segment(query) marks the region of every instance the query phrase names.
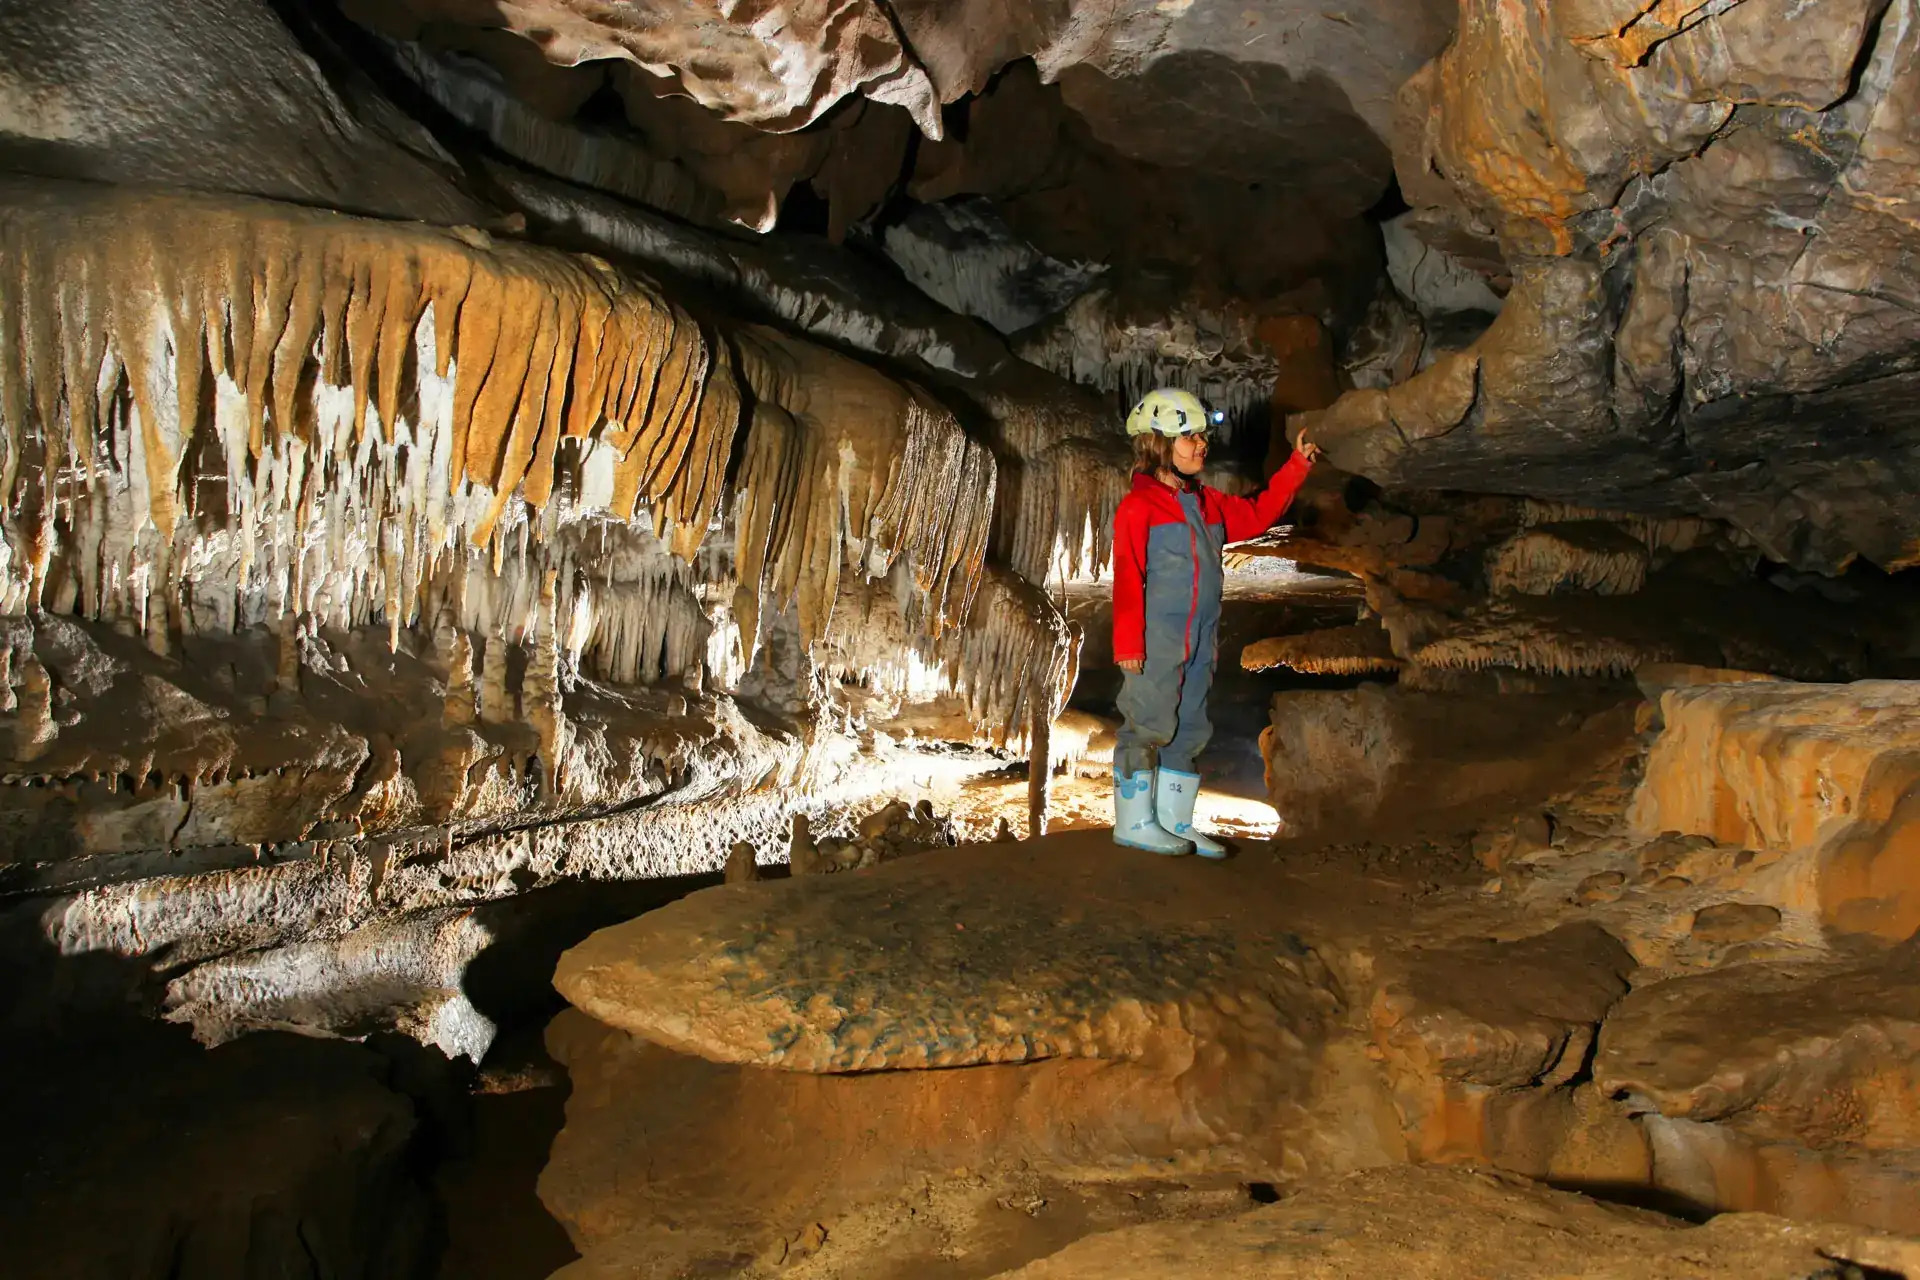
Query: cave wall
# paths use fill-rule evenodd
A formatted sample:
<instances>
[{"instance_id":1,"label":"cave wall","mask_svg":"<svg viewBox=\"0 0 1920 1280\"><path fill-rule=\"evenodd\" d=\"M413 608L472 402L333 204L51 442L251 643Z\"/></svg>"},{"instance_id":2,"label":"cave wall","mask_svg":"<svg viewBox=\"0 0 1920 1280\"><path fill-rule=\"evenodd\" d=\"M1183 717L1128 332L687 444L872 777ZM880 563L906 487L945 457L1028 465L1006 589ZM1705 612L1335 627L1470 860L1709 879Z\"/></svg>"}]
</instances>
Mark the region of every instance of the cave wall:
<instances>
[{"instance_id":1,"label":"cave wall","mask_svg":"<svg viewBox=\"0 0 1920 1280\"><path fill-rule=\"evenodd\" d=\"M1353 394L1324 415L1304 419L1342 465L1386 482L1528 492L1582 502L1721 516L1749 533L1773 560L1834 572L1858 556L1889 570L1912 563L1913 530L1900 496L1913 488L1912 374L1918 337L1904 278L1915 235L1908 196L1915 157L1910 99L1920 78L1907 5L1866 2L1804 8L1750 1L1715 7L1560 6L1512 15L1496 4L1465 4L1458 39L1401 90L1395 162L1405 198L1428 213L1431 241L1494 247L1514 283L1500 316L1478 341L1397 387Z\"/></svg>"}]
</instances>

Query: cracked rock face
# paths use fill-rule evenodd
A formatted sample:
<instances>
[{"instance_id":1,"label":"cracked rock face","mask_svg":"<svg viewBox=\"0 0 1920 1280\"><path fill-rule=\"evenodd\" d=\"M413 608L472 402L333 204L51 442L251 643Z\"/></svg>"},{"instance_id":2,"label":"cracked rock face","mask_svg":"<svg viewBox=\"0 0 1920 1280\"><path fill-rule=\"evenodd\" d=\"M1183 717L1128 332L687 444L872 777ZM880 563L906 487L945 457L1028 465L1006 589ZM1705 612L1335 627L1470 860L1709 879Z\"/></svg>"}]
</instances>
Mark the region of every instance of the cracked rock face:
<instances>
[{"instance_id":1,"label":"cracked rock face","mask_svg":"<svg viewBox=\"0 0 1920 1280\"><path fill-rule=\"evenodd\" d=\"M1904 263L1920 244L1910 194L1920 154L1911 106L1920 89L1920 41L1906 0L1795 6L1760 0L1688 8L1674 21L1667 6L1554 6L1509 22L1498 5L1468 0L1456 42L1401 91L1397 161L1403 192L1428 214L1422 226L1437 246L1450 235L1496 240L1514 285L1497 320L1473 345L1381 395L1353 395L1310 423L1340 464L1388 482L1480 488L1522 484L1535 495L1718 515L1749 533L1771 559L1832 571L1859 556L1890 570L1914 563L1917 530L1901 495L1915 486L1913 380L1920 344Z\"/></svg>"}]
</instances>

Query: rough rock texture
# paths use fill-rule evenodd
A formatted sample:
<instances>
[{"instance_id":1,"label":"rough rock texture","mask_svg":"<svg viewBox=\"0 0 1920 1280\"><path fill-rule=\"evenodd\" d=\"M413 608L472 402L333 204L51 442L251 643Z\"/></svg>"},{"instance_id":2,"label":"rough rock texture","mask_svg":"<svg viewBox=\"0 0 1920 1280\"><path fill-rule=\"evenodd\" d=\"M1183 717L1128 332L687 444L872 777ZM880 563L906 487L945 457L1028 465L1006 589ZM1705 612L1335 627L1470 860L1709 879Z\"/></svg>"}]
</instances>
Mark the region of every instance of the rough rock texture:
<instances>
[{"instance_id":1,"label":"rough rock texture","mask_svg":"<svg viewBox=\"0 0 1920 1280\"><path fill-rule=\"evenodd\" d=\"M1654 745L1630 820L1645 836L1673 831L1788 857L1777 871L1786 905L1813 911L1830 927L1900 941L1920 929L1920 856L1912 795L1920 776L1920 745L1915 739L1916 686L1907 682L1865 681L1841 686L1765 682L1671 689L1659 700L1663 731Z\"/></svg>"},{"instance_id":2,"label":"rough rock texture","mask_svg":"<svg viewBox=\"0 0 1920 1280\"><path fill-rule=\"evenodd\" d=\"M1365 623L1269 639L1244 647L1239 661L1244 670L1257 671L1283 666L1306 674L1351 675L1397 671L1403 664L1392 652L1389 636L1376 622Z\"/></svg>"},{"instance_id":3,"label":"rough rock texture","mask_svg":"<svg viewBox=\"0 0 1920 1280\"><path fill-rule=\"evenodd\" d=\"M797 1263L826 1238L838 1247L855 1237L842 1223L864 1206L916 1192L959 1169L993 1170L1009 1160L1109 1177L1196 1166L1193 1150L1206 1141L1169 1078L1139 1064L1068 1059L986 1068L820 1074L714 1063L671 1052L569 1010L551 1024L546 1042L571 1079L567 1121L540 1179L540 1196L584 1255L567 1279L634 1274L760 1274ZM853 1275L906 1261L884 1252L846 1267ZM701 1152L699 1160L661 1160L660 1152Z\"/></svg>"},{"instance_id":4,"label":"rough rock texture","mask_svg":"<svg viewBox=\"0 0 1920 1280\"><path fill-rule=\"evenodd\" d=\"M1261 975L1240 957L1235 939L1209 929L1154 930L1143 915L1110 909L1086 913L1018 878L992 889L959 884L939 868L899 870L698 895L648 918L596 934L564 957L554 982L573 1004L610 1025L715 1061L761 1064L814 1072L939 1067L1071 1057L1190 1066L1200 1040L1267 1040L1278 1057L1319 1038L1317 1009L1335 998L1294 974Z\"/></svg>"},{"instance_id":5,"label":"rough rock texture","mask_svg":"<svg viewBox=\"0 0 1920 1280\"><path fill-rule=\"evenodd\" d=\"M501 8L460 0L414 0L406 7L421 20L506 29L528 37L551 62L564 66L611 58L635 64L725 118L780 131L805 126L851 93L904 108L930 139L942 135L939 105L983 89L1005 65L1031 56L1047 81L1066 72L1069 98L1100 135L1145 159L1181 167L1224 168L1241 178L1249 152L1263 156L1260 178L1313 184L1324 194L1338 193L1356 213L1372 202L1387 174L1394 91L1447 40L1453 15L1450 6L1430 0L1362 8L1349 16L1293 4L1255 11L1212 0L1173 6L1130 0L1053 4L1030 13L980 4L870 3L836 6L809 0L737 10L729 6L656 2L616 10L564 0L518 0Z\"/></svg>"},{"instance_id":6,"label":"rough rock texture","mask_svg":"<svg viewBox=\"0 0 1920 1280\"><path fill-rule=\"evenodd\" d=\"M1043 1260L1004 1274L1011 1280L1090 1280L1120 1274L1155 1280L1204 1275L1234 1280L1391 1275L1417 1280L1475 1280L1545 1274L1601 1280L1657 1275L1702 1280L1804 1280L1834 1274L1834 1258L1878 1259L1905 1247L1905 1242L1835 1227L1810 1227L1763 1215L1728 1215L1701 1227L1684 1227L1658 1215L1604 1204L1497 1175L1463 1171L1396 1169L1361 1173L1223 1222L1142 1226L1090 1237Z\"/></svg>"},{"instance_id":7,"label":"rough rock texture","mask_svg":"<svg viewBox=\"0 0 1920 1280\"><path fill-rule=\"evenodd\" d=\"M1604 716L1609 698L1587 694L1516 693L1494 700L1481 695L1417 692L1371 683L1346 691L1289 691L1273 695L1269 727L1260 734L1269 796L1289 838L1345 838L1469 824L1492 806L1548 794L1597 753L1607 751L1631 731L1624 708Z\"/></svg>"},{"instance_id":8,"label":"rough rock texture","mask_svg":"<svg viewBox=\"0 0 1920 1280\"><path fill-rule=\"evenodd\" d=\"M1428 1162L1487 1160L1538 1177L1592 1176L1567 1138L1570 1131L1614 1128L1612 1142L1632 1144L1623 1121L1576 1114L1593 1101L1566 1087L1585 1073L1601 1021L1626 990L1634 959L1618 941L1593 923L1582 922L1516 941L1486 940L1423 948L1417 955L1382 955L1376 964L1370 1013L1373 1044L1393 1092L1412 1160Z\"/></svg>"},{"instance_id":9,"label":"rough rock texture","mask_svg":"<svg viewBox=\"0 0 1920 1280\"><path fill-rule=\"evenodd\" d=\"M1651 1140L1654 1185L1700 1208L1783 1211L1910 1230L1920 1183L1920 1130L1913 1103L1920 1087L1920 950L1910 943L1875 961L1743 965L1660 983L1632 993L1606 1020L1593 1066L1597 1086L1639 1113Z\"/></svg>"},{"instance_id":10,"label":"rough rock texture","mask_svg":"<svg viewBox=\"0 0 1920 1280\"><path fill-rule=\"evenodd\" d=\"M406 7L420 19L508 29L533 41L550 61L565 66L608 58L629 62L725 118L777 130L802 128L850 92L906 108L928 136L940 136L939 100L925 70L906 52L889 10L876 0L857 0L852 5L800 0L735 10L732 6L659 0L616 7L559 0L517 0L503 6L487 0L411 0Z\"/></svg>"},{"instance_id":11,"label":"rough rock texture","mask_svg":"<svg viewBox=\"0 0 1920 1280\"><path fill-rule=\"evenodd\" d=\"M1920 348L1900 265L1916 246L1909 196L1917 156L1911 102L1920 84L1911 6L1867 0L1805 8L1762 0L1707 6L1562 5L1514 13L1492 0L1464 4L1457 41L1402 90L1395 154L1403 192L1452 227L1498 240L1514 282L1498 318L1479 341L1387 391L1357 392L1307 423L1340 464L1383 481L1479 488L1521 486L1537 496L1720 515L1752 535L1771 558L1831 571L1858 555L1889 569L1912 564L1917 532L1902 494L1914 488L1910 372Z\"/></svg>"},{"instance_id":12,"label":"rough rock texture","mask_svg":"<svg viewBox=\"0 0 1920 1280\"><path fill-rule=\"evenodd\" d=\"M1509 839L1476 862L1462 842L1383 847L1374 841L1210 865L1118 853L1100 831L933 855L842 876L705 890L648 917L598 934L562 958L557 983L573 1001L630 1030L569 1013L549 1033L577 1086L542 1192L585 1255L579 1275L617 1274L622 1258L716 1259L770 1267L806 1224L835 1225L956 1163L997 1187L1015 1170L1051 1179L1235 1175L1310 1197L1328 1176L1377 1165L1466 1163L1698 1209L1760 1210L1912 1230L1912 948L1879 958L1840 957L1787 918L1768 948L1688 938L1696 904L1735 891L1746 864L1705 842L1637 841L1620 830L1632 753L1615 753L1578 790L1510 816ZM1209 967L1161 998L1153 975L1175 972L1195 936L1209 941ZM665 1147L729 1151L728 1161L678 1171L649 1156ZM821 1251L822 1275L859 1273L857 1243ZM1645 872L1595 877L1598 864Z\"/></svg>"},{"instance_id":13,"label":"rough rock texture","mask_svg":"<svg viewBox=\"0 0 1920 1280\"><path fill-rule=\"evenodd\" d=\"M1141 159L1105 142L1069 102L1065 87L1044 85L1032 64L1009 66L986 91L964 103L966 127L947 141L917 146L906 191L915 200L930 203L967 195L987 197L1019 235L1053 259L1105 262L1112 278L1139 296L1122 310L1147 314L1183 303L1195 310L1216 309L1227 298L1248 300L1268 314L1326 315L1343 326L1365 306L1380 268L1377 235L1357 214L1374 195L1354 204L1354 190L1316 200L1306 173L1275 176ZM1204 103L1238 69L1210 56L1201 60L1215 72L1186 83ZM1192 153L1208 149L1212 122L1198 110L1182 122ZM1352 120L1356 150L1368 150L1373 139L1364 125ZM1139 80L1122 80L1103 96L1120 102ZM1296 140L1266 150L1284 167ZM1286 235L1247 235L1251 225L1286 227ZM1169 150L1182 131L1171 128L1160 136ZM1240 100L1257 113L1261 95Z\"/></svg>"},{"instance_id":14,"label":"rough rock texture","mask_svg":"<svg viewBox=\"0 0 1920 1280\"><path fill-rule=\"evenodd\" d=\"M179 9L111 0L74 0L60 5L11 8L0 26L0 161L10 171L100 182L149 184L253 195L357 213L452 223L487 223L495 215L468 192L456 163L426 129L388 102L298 7L289 11L302 29L297 35L274 10L254 0L216 0Z\"/></svg>"},{"instance_id":15,"label":"rough rock texture","mask_svg":"<svg viewBox=\"0 0 1920 1280\"><path fill-rule=\"evenodd\" d=\"M916 287L954 312L978 318L1002 334L1012 335L1054 314L1098 282L1105 270L1101 263L1054 261L1017 237L990 203L983 200L955 200L916 208L899 223L887 227L884 238L886 253Z\"/></svg>"},{"instance_id":16,"label":"rough rock texture","mask_svg":"<svg viewBox=\"0 0 1920 1280\"><path fill-rule=\"evenodd\" d=\"M1520 918L1477 921L1475 940L1409 925L1405 902L1378 900L1351 880L1288 877L1266 858L1213 866L1118 854L1101 832L988 849L945 852L844 875L705 890L635 922L600 932L563 956L555 984L597 1022L569 1014L551 1033L579 1083L542 1192L592 1263L668 1245L656 1222L740 1214L736 1248L808 1213L831 1215L942 1162L1102 1179L1172 1169L1284 1182L1410 1159L1491 1161L1533 1172L1619 1170L1592 1152L1644 1145L1627 1121L1571 1086L1632 961L1618 943L1588 923L1535 935ZM728 1189L720 1166L674 1174L646 1157L660 1143L738 1150L751 1185ZM694 1066L661 1044L723 1064ZM784 1174L812 1159L813 1177ZM863 1136L841 1134L857 1115Z\"/></svg>"}]
</instances>

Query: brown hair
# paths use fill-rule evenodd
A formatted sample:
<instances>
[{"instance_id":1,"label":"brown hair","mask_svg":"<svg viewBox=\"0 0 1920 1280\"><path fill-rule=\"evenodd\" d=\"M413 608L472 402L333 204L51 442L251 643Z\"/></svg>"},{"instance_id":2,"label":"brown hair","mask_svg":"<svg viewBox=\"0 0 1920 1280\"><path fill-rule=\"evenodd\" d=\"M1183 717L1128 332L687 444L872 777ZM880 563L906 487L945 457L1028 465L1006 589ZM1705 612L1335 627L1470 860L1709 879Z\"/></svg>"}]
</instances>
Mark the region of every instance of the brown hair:
<instances>
[{"instance_id":1,"label":"brown hair","mask_svg":"<svg viewBox=\"0 0 1920 1280\"><path fill-rule=\"evenodd\" d=\"M1173 450L1174 438L1153 431L1149 431L1132 437L1132 443L1135 472L1156 476L1162 470L1173 470Z\"/></svg>"}]
</instances>

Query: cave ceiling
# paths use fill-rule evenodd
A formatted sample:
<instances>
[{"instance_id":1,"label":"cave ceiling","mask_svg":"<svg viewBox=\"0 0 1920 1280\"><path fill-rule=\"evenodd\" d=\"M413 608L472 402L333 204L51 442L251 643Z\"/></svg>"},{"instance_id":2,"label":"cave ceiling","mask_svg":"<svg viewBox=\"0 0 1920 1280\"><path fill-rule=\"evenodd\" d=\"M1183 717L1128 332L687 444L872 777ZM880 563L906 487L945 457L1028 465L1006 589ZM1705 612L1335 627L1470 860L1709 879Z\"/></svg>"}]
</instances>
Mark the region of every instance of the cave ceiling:
<instances>
[{"instance_id":1,"label":"cave ceiling","mask_svg":"<svg viewBox=\"0 0 1920 1280\"><path fill-rule=\"evenodd\" d=\"M1340 466L1389 484L1509 493L1730 520L1778 560L1833 573L1859 558L1895 570L1920 556L1920 527L1904 498L1920 481L1913 394L1920 370L1910 263L1920 244L1911 180L1920 160L1914 0L1661 4L1608 0L1514 10L1490 0L1374 0L1337 7L1198 0L761 0L416 0L267 6L215 0L190 24L148 6L84 0L12 18L0 144L16 169L58 177L194 188L514 233L527 212L448 138L447 115L517 163L712 228L818 231L874 249L912 208L976 200L1059 279L1097 281L1121 332L1157 312L1307 315L1327 325L1353 391L1309 422Z\"/></svg>"}]
</instances>

